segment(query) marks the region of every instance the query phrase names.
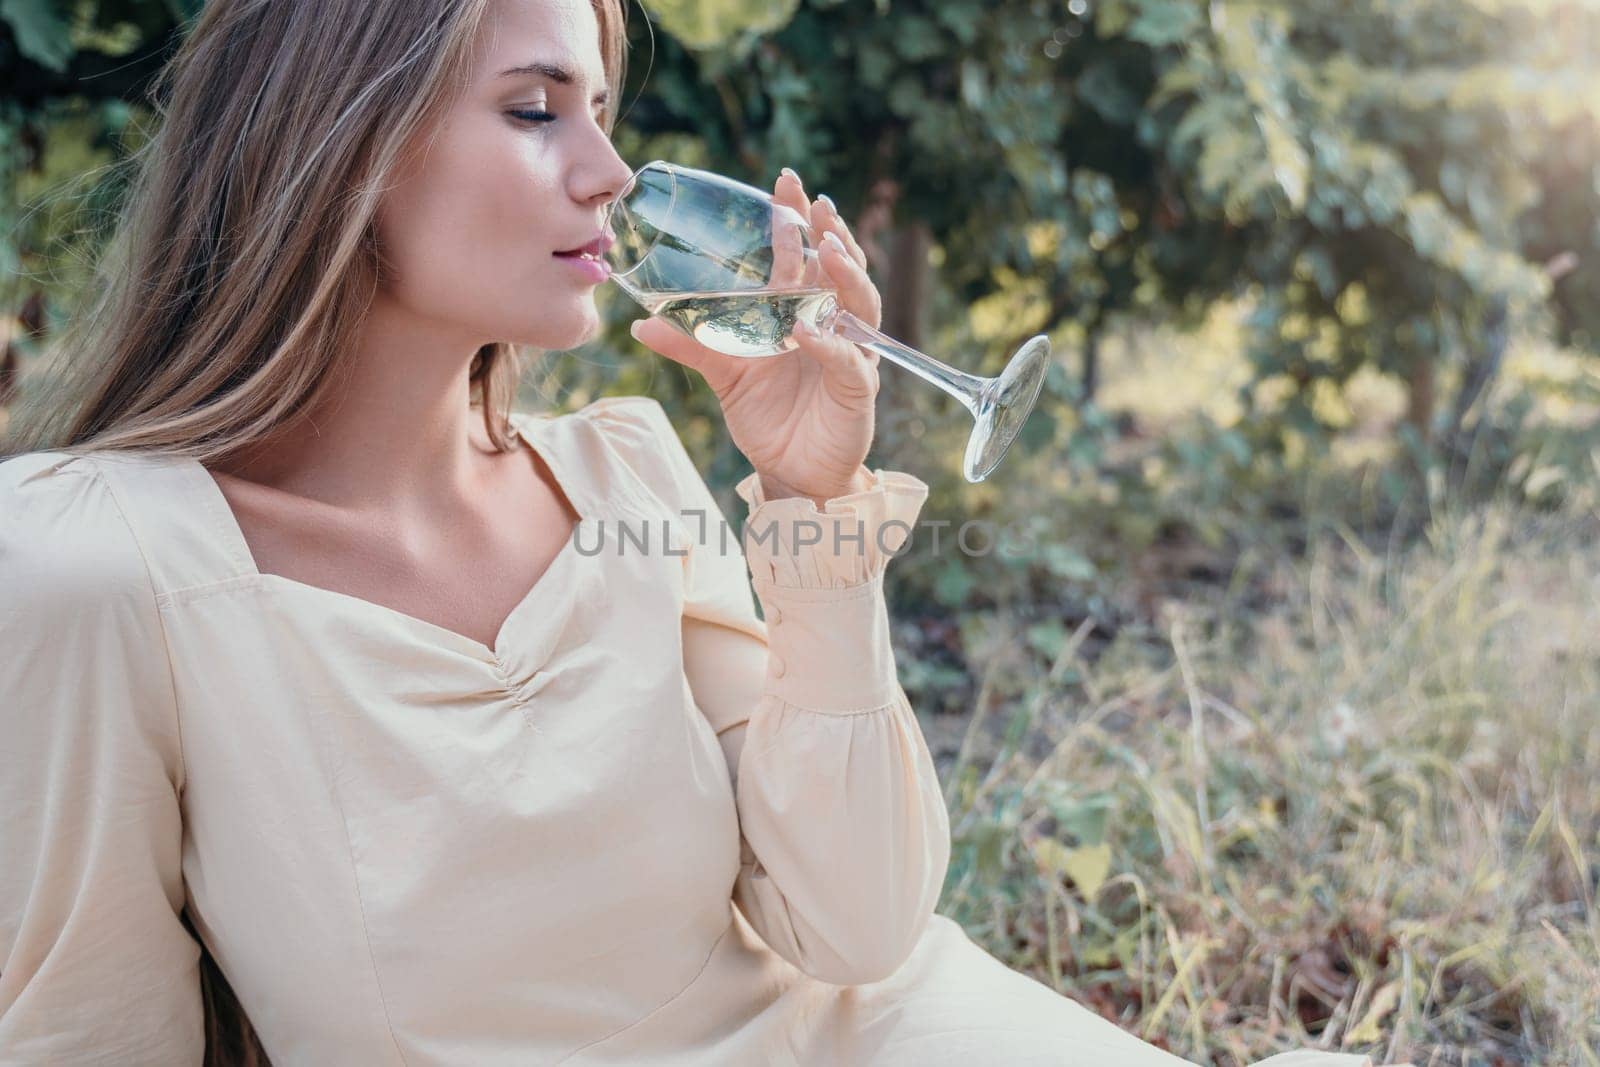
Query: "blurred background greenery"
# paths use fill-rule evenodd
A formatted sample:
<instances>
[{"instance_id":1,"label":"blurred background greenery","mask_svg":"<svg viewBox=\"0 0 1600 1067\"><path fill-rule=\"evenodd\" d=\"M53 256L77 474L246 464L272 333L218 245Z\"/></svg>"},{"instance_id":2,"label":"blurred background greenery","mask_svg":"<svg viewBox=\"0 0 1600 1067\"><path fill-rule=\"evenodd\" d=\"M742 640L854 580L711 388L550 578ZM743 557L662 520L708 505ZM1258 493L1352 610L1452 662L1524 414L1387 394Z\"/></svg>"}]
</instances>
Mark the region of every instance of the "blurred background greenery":
<instances>
[{"instance_id":1,"label":"blurred background greenery","mask_svg":"<svg viewBox=\"0 0 1600 1067\"><path fill-rule=\"evenodd\" d=\"M1600 1064L1600 522L1600 3L1590 0L650 0L630 11L630 71L616 138L624 158L680 160L767 187L785 164L837 202L868 252L891 334L965 369L991 375L1031 333L1048 332L1057 353L1037 411L997 473L974 487L957 470L970 418L945 395L886 364L873 466L913 471L933 488L922 518L949 521L937 548L923 529L891 570L900 672L946 779L957 848L941 908L1004 960L1200 1063L1230 1063L1301 1045L1371 1053L1377 1061ZM0 316L0 421L77 305L126 183L116 167L149 128L144 89L202 0L0 0ZM524 407L574 408L604 393L646 393L662 399L733 521L743 518L730 486L749 469L721 432L714 401L696 376L641 349L625 333L640 310L604 287L605 334L577 352L542 354L525 379ZM1019 551L957 551L954 533L969 518L1028 533Z\"/></svg>"}]
</instances>

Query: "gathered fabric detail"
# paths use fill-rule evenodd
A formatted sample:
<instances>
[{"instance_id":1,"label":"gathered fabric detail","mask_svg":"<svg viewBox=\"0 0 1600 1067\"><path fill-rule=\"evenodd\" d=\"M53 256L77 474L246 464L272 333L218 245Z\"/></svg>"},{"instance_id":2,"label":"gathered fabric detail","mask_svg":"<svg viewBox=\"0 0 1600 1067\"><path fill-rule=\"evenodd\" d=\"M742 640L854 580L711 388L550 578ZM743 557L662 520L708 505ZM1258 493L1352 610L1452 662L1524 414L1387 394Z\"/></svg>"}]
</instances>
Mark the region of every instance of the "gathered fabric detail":
<instances>
[{"instance_id":1,"label":"gathered fabric detail","mask_svg":"<svg viewBox=\"0 0 1600 1067\"><path fill-rule=\"evenodd\" d=\"M860 585L883 575L889 560L896 557L909 539L929 491L925 482L904 471L880 469L867 471L872 481L868 488L828 499L820 510L809 497L765 498L757 472L739 481L735 492L749 505L742 538L751 576L759 594L761 583L796 589L835 589Z\"/></svg>"}]
</instances>

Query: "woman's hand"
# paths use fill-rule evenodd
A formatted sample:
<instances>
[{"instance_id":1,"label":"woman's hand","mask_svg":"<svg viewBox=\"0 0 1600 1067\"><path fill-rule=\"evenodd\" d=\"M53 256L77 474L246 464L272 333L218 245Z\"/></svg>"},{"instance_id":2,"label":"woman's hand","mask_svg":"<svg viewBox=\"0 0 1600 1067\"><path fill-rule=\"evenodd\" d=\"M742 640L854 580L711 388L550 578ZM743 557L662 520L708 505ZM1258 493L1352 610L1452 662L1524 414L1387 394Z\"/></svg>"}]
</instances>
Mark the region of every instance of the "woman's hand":
<instances>
[{"instance_id":1,"label":"woman's hand","mask_svg":"<svg viewBox=\"0 0 1600 1067\"><path fill-rule=\"evenodd\" d=\"M729 356L710 349L654 315L633 324L633 336L651 350L701 373L719 400L731 438L760 475L765 497L805 495L818 502L866 488L869 476L863 465L874 435L875 400L879 385L878 354L835 335L809 335L798 326L791 336L798 349L779 356L751 358ZM811 284L835 290L839 305L876 328L881 320L881 297L865 270L866 256L826 196L811 203L797 175L786 167L775 185L774 200L794 210L809 223L816 238L822 274ZM786 264L781 233L775 275L805 268L794 248L787 249L794 260Z\"/></svg>"}]
</instances>

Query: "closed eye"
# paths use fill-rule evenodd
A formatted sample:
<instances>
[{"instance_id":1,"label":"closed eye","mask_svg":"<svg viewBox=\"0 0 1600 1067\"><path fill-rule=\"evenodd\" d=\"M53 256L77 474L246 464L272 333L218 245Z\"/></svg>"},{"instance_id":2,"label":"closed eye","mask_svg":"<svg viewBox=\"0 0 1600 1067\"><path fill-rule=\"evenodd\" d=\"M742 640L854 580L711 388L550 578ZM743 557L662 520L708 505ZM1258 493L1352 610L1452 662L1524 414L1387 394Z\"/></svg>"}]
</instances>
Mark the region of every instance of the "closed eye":
<instances>
[{"instance_id":1,"label":"closed eye","mask_svg":"<svg viewBox=\"0 0 1600 1067\"><path fill-rule=\"evenodd\" d=\"M506 113L513 116L519 121L527 123L547 123L555 120L557 116L549 112L534 110L511 110Z\"/></svg>"}]
</instances>

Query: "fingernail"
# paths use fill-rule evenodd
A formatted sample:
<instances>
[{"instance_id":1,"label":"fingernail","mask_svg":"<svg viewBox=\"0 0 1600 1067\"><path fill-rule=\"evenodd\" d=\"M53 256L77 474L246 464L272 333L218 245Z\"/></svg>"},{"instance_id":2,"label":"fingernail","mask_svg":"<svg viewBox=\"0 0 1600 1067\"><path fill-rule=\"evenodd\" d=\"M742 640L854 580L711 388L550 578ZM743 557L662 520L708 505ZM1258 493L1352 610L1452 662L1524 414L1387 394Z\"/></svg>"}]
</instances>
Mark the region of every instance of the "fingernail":
<instances>
[{"instance_id":1,"label":"fingernail","mask_svg":"<svg viewBox=\"0 0 1600 1067\"><path fill-rule=\"evenodd\" d=\"M630 324L629 329L630 334L637 340L639 339L639 331L642 320L636 320Z\"/></svg>"},{"instance_id":2,"label":"fingernail","mask_svg":"<svg viewBox=\"0 0 1600 1067\"><path fill-rule=\"evenodd\" d=\"M837 217L839 216L838 209L832 200L825 194L819 194L817 200L825 206L830 213Z\"/></svg>"},{"instance_id":3,"label":"fingernail","mask_svg":"<svg viewBox=\"0 0 1600 1067\"><path fill-rule=\"evenodd\" d=\"M832 246L839 252L848 254L847 250L842 241L833 231L827 231L824 235L824 240Z\"/></svg>"},{"instance_id":4,"label":"fingernail","mask_svg":"<svg viewBox=\"0 0 1600 1067\"><path fill-rule=\"evenodd\" d=\"M801 319L796 321L793 332L802 336L810 338L816 336L815 328L806 320Z\"/></svg>"},{"instance_id":5,"label":"fingernail","mask_svg":"<svg viewBox=\"0 0 1600 1067\"><path fill-rule=\"evenodd\" d=\"M797 182L800 181L799 176L790 167L782 167L781 173L788 176Z\"/></svg>"}]
</instances>

